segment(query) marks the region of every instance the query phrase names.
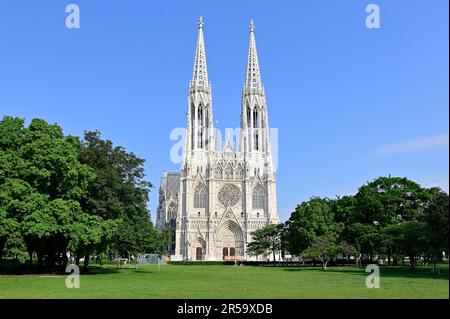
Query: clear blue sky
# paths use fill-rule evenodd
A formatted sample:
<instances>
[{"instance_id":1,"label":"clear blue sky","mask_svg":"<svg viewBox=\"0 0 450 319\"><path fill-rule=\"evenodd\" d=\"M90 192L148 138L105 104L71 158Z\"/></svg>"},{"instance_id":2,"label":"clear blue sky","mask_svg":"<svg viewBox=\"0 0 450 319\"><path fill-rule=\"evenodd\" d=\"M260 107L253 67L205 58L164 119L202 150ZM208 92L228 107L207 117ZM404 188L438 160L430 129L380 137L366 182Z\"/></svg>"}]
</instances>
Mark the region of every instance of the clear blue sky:
<instances>
[{"instance_id":1,"label":"clear blue sky","mask_svg":"<svg viewBox=\"0 0 450 319\"><path fill-rule=\"evenodd\" d=\"M235 1L108 1L104 0L44 1L2 0L0 6L0 116L11 115L29 119L39 117L62 126L66 134L81 135L84 130L100 130L105 137L146 159L147 179L158 187L162 169L177 170L178 166L170 162L169 151L174 142L168 139L172 128L185 126L188 85L192 72L198 16L203 15L209 76L213 91L214 116L222 128L239 126L241 90L245 75L249 20L254 17L262 78L265 85L270 125L279 129L278 204L281 219L286 220L296 204L314 195L331 196L355 193L358 186L381 175L406 176L427 186L438 185L448 190L449 75L448 70L448 0L413 1L332 1ZM65 27L65 5L77 3L81 11L81 29L70 30ZM373 2L381 8L381 29L365 28L365 6ZM158 192L156 187L152 192L150 206L154 218Z\"/></svg>"}]
</instances>

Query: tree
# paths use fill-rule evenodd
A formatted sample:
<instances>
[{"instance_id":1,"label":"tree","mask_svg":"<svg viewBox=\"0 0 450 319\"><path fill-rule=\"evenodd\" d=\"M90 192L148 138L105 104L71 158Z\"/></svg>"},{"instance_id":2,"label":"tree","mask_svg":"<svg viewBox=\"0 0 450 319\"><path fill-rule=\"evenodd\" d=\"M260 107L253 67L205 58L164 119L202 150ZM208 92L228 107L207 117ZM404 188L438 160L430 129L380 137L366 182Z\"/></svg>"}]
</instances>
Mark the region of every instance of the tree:
<instances>
[{"instance_id":1,"label":"tree","mask_svg":"<svg viewBox=\"0 0 450 319\"><path fill-rule=\"evenodd\" d=\"M334 201L326 198L313 197L309 200L298 205L285 225L285 229L283 232L283 240L289 252L295 255L299 255L306 249L316 242L318 238L328 233L339 234L342 230L344 224L335 222Z\"/></svg>"},{"instance_id":2,"label":"tree","mask_svg":"<svg viewBox=\"0 0 450 319\"><path fill-rule=\"evenodd\" d=\"M326 270L328 262L334 258L335 258L338 253L341 252L341 248L336 242L336 235L332 233L328 233L324 235L319 237L318 237L314 243L301 253L301 257L309 259L317 259L321 261L323 270Z\"/></svg>"},{"instance_id":3,"label":"tree","mask_svg":"<svg viewBox=\"0 0 450 319\"><path fill-rule=\"evenodd\" d=\"M418 184L406 178L394 177L380 177L360 187L355 197L352 218L348 220L344 234L346 239L372 258L375 254L382 255L387 255L389 265L393 256L394 264L396 264L398 258L404 253L398 245L394 245L396 236L395 231L402 230L395 227L406 222L418 222L423 220L426 208L430 205L432 198L428 191Z\"/></svg>"},{"instance_id":4,"label":"tree","mask_svg":"<svg viewBox=\"0 0 450 319\"><path fill-rule=\"evenodd\" d=\"M356 215L353 221L373 225L379 225L381 229L386 226L405 221L415 221L420 219L430 201L431 197L429 193L418 184L406 178L394 177L380 177L369 183L360 187L355 197L356 201Z\"/></svg>"},{"instance_id":5,"label":"tree","mask_svg":"<svg viewBox=\"0 0 450 319\"><path fill-rule=\"evenodd\" d=\"M84 256L84 266L87 270L90 255L94 254L101 255L108 251L128 256L139 252L154 251L162 252L161 245L166 245L166 232L156 232L151 221L147 206L149 189L153 186L144 180L144 160L107 140L101 140L99 132L86 132L82 143L78 137L64 135L61 127L55 124L50 124L41 119L33 119L27 128L22 119L5 117L0 122L0 259L5 253L21 261L27 253L31 264L36 253L40 270L46 264L48 270L52 270L55 264L63 267L67 262L67 253L74 255L78 264L80 257Z\"/></svg>"},{"instance_id":6,"label":"tree","mask_svg":"<svg viewBox=\"0 0 450 319\"><path fill-rule=\"evenodd\" d=\"M88 184L94 177L92 170L87 166L80 164L77 159L77 153L81 146L79 140L71 136L64 136L60 127L55 124L51 125L40 119L33 119L28 127L24 127L23 120L9 117L4 117L0 124L1 137L0 142L0 177L1 181L0 192L0 206L4 208L4 213L7 219L12 219L18 224L14 231L10 231L9 237L15 239L5 243L11 254L13 250L15 255L22 255L28 251L31 262L33 252L37 253L41 268L45 258L49 271L57 259L64 255L70 233L65 232L72 221L71 217L75 212L62 209L63 206L71 210L84 193Z\"/></svg>"},{"instance_id":7,"label":"tree","mask_svg":"<svg viewBox=\"0 0 450 319\"><path fill-rule=\"evenodd\" d=\"M148 239L154 239L149 242L148 247L149 247L146 251L156 254L160 256L163 256L167 254L168 249L171 239L171 233L170 229L164 229L160 230L154 230L155 234L151 237Z\"/></svg>"},{"instance_id":8,"label":"tree","mask_svg":"<svg viewBox=\"0 0 450 319\"><path fill-rule=\"evenodd\" d=\"M123 222L117 227L117 231L110 241L110 250L116 251L121 256L130 256L142 252L148 252L155 246L154 241L158 241L157 235L153 228L147 206L149 192L152 184L144 180L144 160L118 146L114 146L111 141L102 139L98 131L84 133L83 146L79 154L80 162L92 167L96 175L95 180L89 185L87 193L81 201L81 205L84 211L91 215L114 220L119 219ZM90 257L86 254L85 259Z\"/></svg>"},{"instance_id":9,"label":"tree","mask_svg":"<svg viewBox=\"0 0 450 319\"><path fill-rule=\"evenodd\" d=\"M268 224L263 227L252 232L252 242L249 243L247 247L247 252L251 255L255 256L263 254L267 252L268 253L273 255L273 260L275 263L276 257L276 253L281 250L281 232L283 225L281 224Z\"/></svg>"},{"instance_id":10,"label":"tree","mask_svg":"<svg viewBox=\"0 0 450 319\"><path fill-rule=\"evenodd\" d=\"M105 252L107 245L117 231L118 228L122 222L121 220L104 220L100 217L86 214L81 214L76 222L72 224L70 231L73 235L68 244L68 250L75 255L77 264L78 264L80 256L89 256L95 252L99 255ZM88 271L89 257L84 259L84 271Z\"/></svg>"},{"instance_id":11,"label":"tree","mask_svg":"<svg viewBox=\"0 0 450 319\"><path fill-rule=\"evenodd\" d=\"M343 255L347 258L347 262L349 258L349 257L357 255L358 251L350 244L345 241L341 241L340 246L340 250Z\"/></svg>"},{"instance_id":12,"label":"tree","mask_svg":"<svg viewBox=\"0 0 450 319\"><path fill-rule=\"evenodd\" d=\"M423 219L427 224L427 238L426 253L433 263L433 271L437 271L437 262L442 260L442 255L444 251L448 256L449 244L449 195L440 189L438 188L430 188L428 191L432 198L431 203L425 210L425 215Z\"/></svg>"},{"instance_id":13,"label":"tree","mask_svg":"<svg viewBox=\"0 0 450 319\"><path fill-rule=\"evenodd\" d=\"M411 270L415 270L417 258L422 255L426 250L427 242L427 238L429 234L427 224L423 222L412 221L408 221L397 225L392 225L387 228L391 235L393 239L394 244L398 250L405 255L409 257L410 266Z\"/></svg>"},{"instance_id":14,"label":"tree","mask_svg":"<svg viewBox=\"0 0 450 319\"><path fill-rule=\"evenodd\" d=\"M13 219L8 217L5 209L0 207L0 263L2 260L3 255L6 251L6 254L14 256L24 256L24 249L23 241L20 235L19 228L19 223Z\"/></svg>"}]
</instances>

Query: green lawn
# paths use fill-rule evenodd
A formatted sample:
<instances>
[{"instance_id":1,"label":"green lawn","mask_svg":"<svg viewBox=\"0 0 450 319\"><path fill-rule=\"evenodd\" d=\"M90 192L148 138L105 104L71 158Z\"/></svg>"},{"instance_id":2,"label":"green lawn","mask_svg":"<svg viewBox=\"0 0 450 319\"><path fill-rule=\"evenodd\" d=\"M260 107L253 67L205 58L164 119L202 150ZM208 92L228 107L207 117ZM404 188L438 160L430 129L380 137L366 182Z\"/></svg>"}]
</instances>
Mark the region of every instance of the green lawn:
<instances>
[{"instance_id":1,"label":"green lawn","mask_svg":"<svg viewBox=\"0 0 450 319\"><path fill-rule=\"evenodd\" d=\"M444 270L439 274L431 274L429 268L420 267L416 272L412 273L406 268L398 267L381 267L381 287L377 289L368 289L365 285L366 274L363 269L349 268L329 268L326 272L318 268L266 267L246 266L238 267L223 265L164 265L159 274L154 266L142 267L136 270L132 269L115 270L110 268L98 273L81 276L79 289L71 289L65 288L65 275L0 275L0 298L284 298L449 298L448 265L441 266Z\"/></svg>"}]
</instances>

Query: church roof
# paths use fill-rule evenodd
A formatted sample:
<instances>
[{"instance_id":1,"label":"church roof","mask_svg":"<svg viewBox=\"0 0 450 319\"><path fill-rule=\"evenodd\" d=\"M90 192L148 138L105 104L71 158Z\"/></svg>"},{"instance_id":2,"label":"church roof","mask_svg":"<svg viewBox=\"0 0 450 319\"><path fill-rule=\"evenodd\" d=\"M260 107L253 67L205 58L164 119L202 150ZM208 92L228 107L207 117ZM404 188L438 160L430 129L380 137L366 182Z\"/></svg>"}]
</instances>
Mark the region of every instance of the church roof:
<instances>
[{"instance_id":1,"label":"church roof","mask_svg":"<svg viewBox=\"0 0 450 319\"><path fill-rule=\"evenodd\" d=\"M180 173L174 172L168 172L167 174L165 186L164 192L165 191L167 197L174 195L179 193L179 189Z\"/></svg>"}]
</instances>

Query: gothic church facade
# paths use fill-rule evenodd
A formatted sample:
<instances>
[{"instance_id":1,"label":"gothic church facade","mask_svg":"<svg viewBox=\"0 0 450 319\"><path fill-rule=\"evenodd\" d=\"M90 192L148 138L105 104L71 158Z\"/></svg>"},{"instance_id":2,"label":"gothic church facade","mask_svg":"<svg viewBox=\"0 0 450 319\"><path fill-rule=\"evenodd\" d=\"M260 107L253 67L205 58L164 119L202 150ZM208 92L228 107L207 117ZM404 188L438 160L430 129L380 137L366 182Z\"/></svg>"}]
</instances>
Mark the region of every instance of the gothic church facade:
<instances>
[{"instance_id":1,"label":"gothic church facade","mask_svg":"<svg viewBox=\"0 0 450 319\"><path fill-rule=\"evenodd\" d=\"M219 150L213 123L213 114L211 88L208 77L203 30L203 21L200 17L192 79L189 85L186 135L180 172L164 172L159 191L159 204L157 210L157 228L171 228L173 236L169 252L172 260L194 260L257 259L270 258L270 255L248 256L246 252L247 245L252 239L251 232L269 223L279 223L276 195L276 180L269 136L269 124L264 89L261 80L255 38L253 20L250 26L250 35L245 83L242 91L239 142L239 147L235 150L229 138Z\"/></svg>"}]
</instances>

